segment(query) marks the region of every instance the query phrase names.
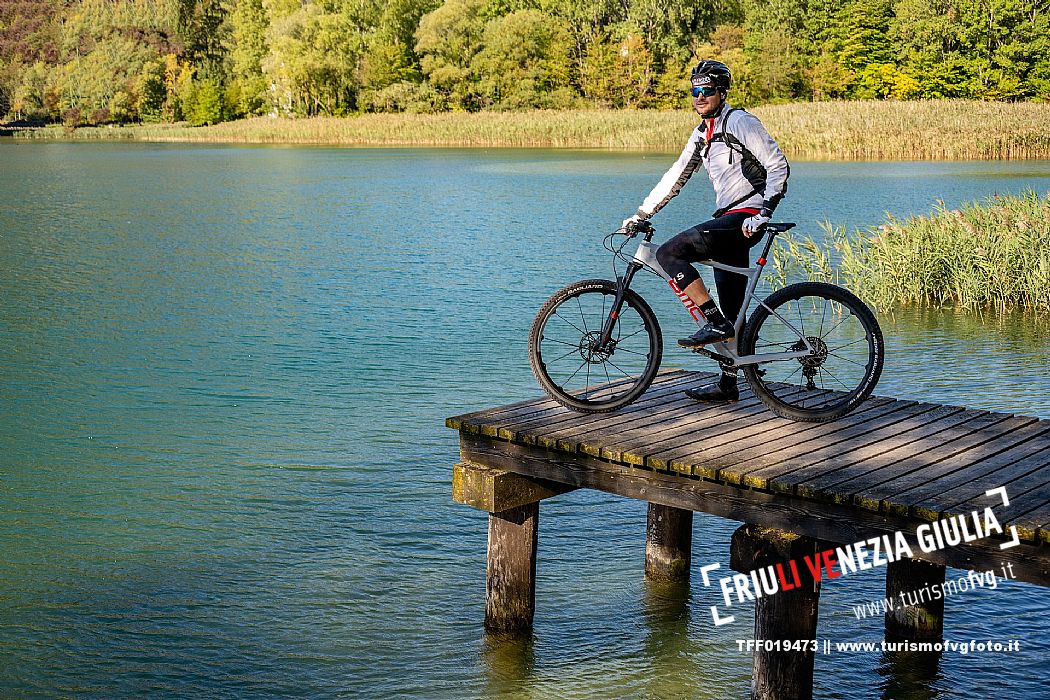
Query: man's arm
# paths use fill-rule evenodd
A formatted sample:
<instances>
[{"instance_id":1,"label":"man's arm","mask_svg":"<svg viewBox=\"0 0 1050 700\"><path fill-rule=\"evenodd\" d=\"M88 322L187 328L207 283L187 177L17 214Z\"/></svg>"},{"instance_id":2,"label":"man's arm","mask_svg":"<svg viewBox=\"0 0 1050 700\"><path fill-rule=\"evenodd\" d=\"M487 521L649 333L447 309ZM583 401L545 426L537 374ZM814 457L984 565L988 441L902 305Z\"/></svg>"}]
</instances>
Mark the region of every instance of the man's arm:
<instances>
[{"instance_id":1,"label":"man's arm","mask_svg":"<svg viewBox=\"0 0 1050 700\"><path fill-rule=\"evenodd\" d=\"M701 129L698 125L691 135L678 159L664 175L643 202L636 215L642 219L649 219L661 209L673 198L678 195L685 184L702 163L702 155L704 143L701 133Z\"/></svg>"},{"instance_id":2,"label":"man's arm","mask_svg":"<svg viewBox=\"0 0 1050 700\"><path fill-rule=\"evenodd\" d=\"M741 116L732 132L758 160L766 170L766 181L763 195L763 212L768 211L770 216L787 191L787 183L790 172L790 168L787 160L777 143L770 135L758 118L746 112L737 112Z\"/></svg>"}]
</instances>

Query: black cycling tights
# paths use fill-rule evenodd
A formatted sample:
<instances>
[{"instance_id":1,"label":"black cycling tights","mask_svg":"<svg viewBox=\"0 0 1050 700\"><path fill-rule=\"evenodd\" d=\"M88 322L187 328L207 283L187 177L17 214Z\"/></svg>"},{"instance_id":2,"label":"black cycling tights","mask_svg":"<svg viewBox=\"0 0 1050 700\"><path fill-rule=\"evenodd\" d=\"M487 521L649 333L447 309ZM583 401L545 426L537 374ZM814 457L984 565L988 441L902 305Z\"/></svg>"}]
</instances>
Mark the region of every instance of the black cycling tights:
<instances>
[{"instance_id":1,"label":"black cycling tights","mask_svg":"<svg viewBox=\"0 0 1050 700\"><path fill-rule=\"evenodd\" d=\"M658 261L679 288L684 289L701 276L689 263L709 259L739 267L750 266L749 250L763 238L762 234L756 234L749 238L743 236L741 225L751 215L747 213L730 213L697 225L680 233L660 246L656 253ZM740 274L714 269L714 278L721 310L730 323L734 323L741 307L748 279Z\"/></svg>"}]
</instances>

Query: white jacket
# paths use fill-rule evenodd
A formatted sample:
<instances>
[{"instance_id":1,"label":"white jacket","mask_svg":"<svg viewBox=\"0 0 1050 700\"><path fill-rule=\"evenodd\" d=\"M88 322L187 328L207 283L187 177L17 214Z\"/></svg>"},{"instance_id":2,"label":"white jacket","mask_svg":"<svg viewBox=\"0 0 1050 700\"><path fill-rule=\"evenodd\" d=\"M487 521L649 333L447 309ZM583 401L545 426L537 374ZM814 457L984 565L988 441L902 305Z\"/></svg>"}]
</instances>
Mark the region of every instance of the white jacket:
<instances>
[{"instance_id":1,"label":"white jacket","mask_svg":"<svg viewBox=\"0 0 1050 700\"><path fill-rule=\"evenodd\" d=\"M716 217L730 209L745 208L766 209L771 213L786 193L790 169L784 154L757 117L741 109L735 109L726 103L714 120L704 120L694 130L680 156L644 200L637 213L643 219L651 218L677 194L701 164L707 171L716 195ZM708 145L708 133L712 141Z\"/></svg>"}]
</instances>

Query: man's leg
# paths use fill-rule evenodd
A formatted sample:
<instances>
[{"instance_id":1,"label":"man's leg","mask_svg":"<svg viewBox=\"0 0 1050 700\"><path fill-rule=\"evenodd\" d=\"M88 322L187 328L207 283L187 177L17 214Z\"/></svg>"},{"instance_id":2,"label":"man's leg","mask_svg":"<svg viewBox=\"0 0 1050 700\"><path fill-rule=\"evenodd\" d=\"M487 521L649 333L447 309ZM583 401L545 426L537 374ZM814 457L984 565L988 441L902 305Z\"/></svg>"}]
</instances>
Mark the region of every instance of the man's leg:
<instances>
[{"instance_id":1,"label":"man's leg","mask_svg":"<svg viewBox=\"0 0 1050 700\"><path fill-rule=\"evenodd\" d=\"M679 234L660 247L657 252L657 258L677 286L702 311L708 323L691 337L679 340L679 344L685 347L695 347L731 339L734 334L732 317L727 319L719 309L699 275L690 263L705 259L722 259L741 248L746 252L746 245L740 227L747 214L730 214L697 225Z\"/></svg>"},{"instance_id":2,"label":"man's leg","mask_svg":"<svg viewBox=\"0 0 1050 700\"><path fill-rule=\"evenodd\" d=\"M738 268L748 268L751 262L749 252L761 236L745 238L739 226L722 231L718 241L721 245L713 246L711 258ZM742 304L744 292L748 290L748 278L731 272L714 269L715 287L718 291L718 304L730 323L735 323ZM740 394L737 384L737 370L723 365L721 375L715 384L695 389L688 389L685 394L693 400L708 403L722 403L738 401ZM732 214L724 218L736 217Z\"/></svg>"}]
</instances>

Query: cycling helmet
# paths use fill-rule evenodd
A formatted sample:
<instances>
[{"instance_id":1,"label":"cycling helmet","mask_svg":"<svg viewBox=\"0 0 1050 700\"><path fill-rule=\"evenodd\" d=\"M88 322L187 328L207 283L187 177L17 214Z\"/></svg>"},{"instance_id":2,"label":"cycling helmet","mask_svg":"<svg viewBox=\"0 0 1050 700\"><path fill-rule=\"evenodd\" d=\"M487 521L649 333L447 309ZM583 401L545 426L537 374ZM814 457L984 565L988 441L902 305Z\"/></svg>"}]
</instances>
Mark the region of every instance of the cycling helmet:
<instances>
[{"instance_id":1,"label":"cycling helmet","mask_svg":"<svg viewBox=\"0 0 1050 700\"><path fill-rule=\"evenodd\" d=\"M696 87L712 85L724 92L729 90L731 83L731 71L724 63L712 60L702 60L692 69L691 78L691 86Z\"/></svg>"}]
</instances>

